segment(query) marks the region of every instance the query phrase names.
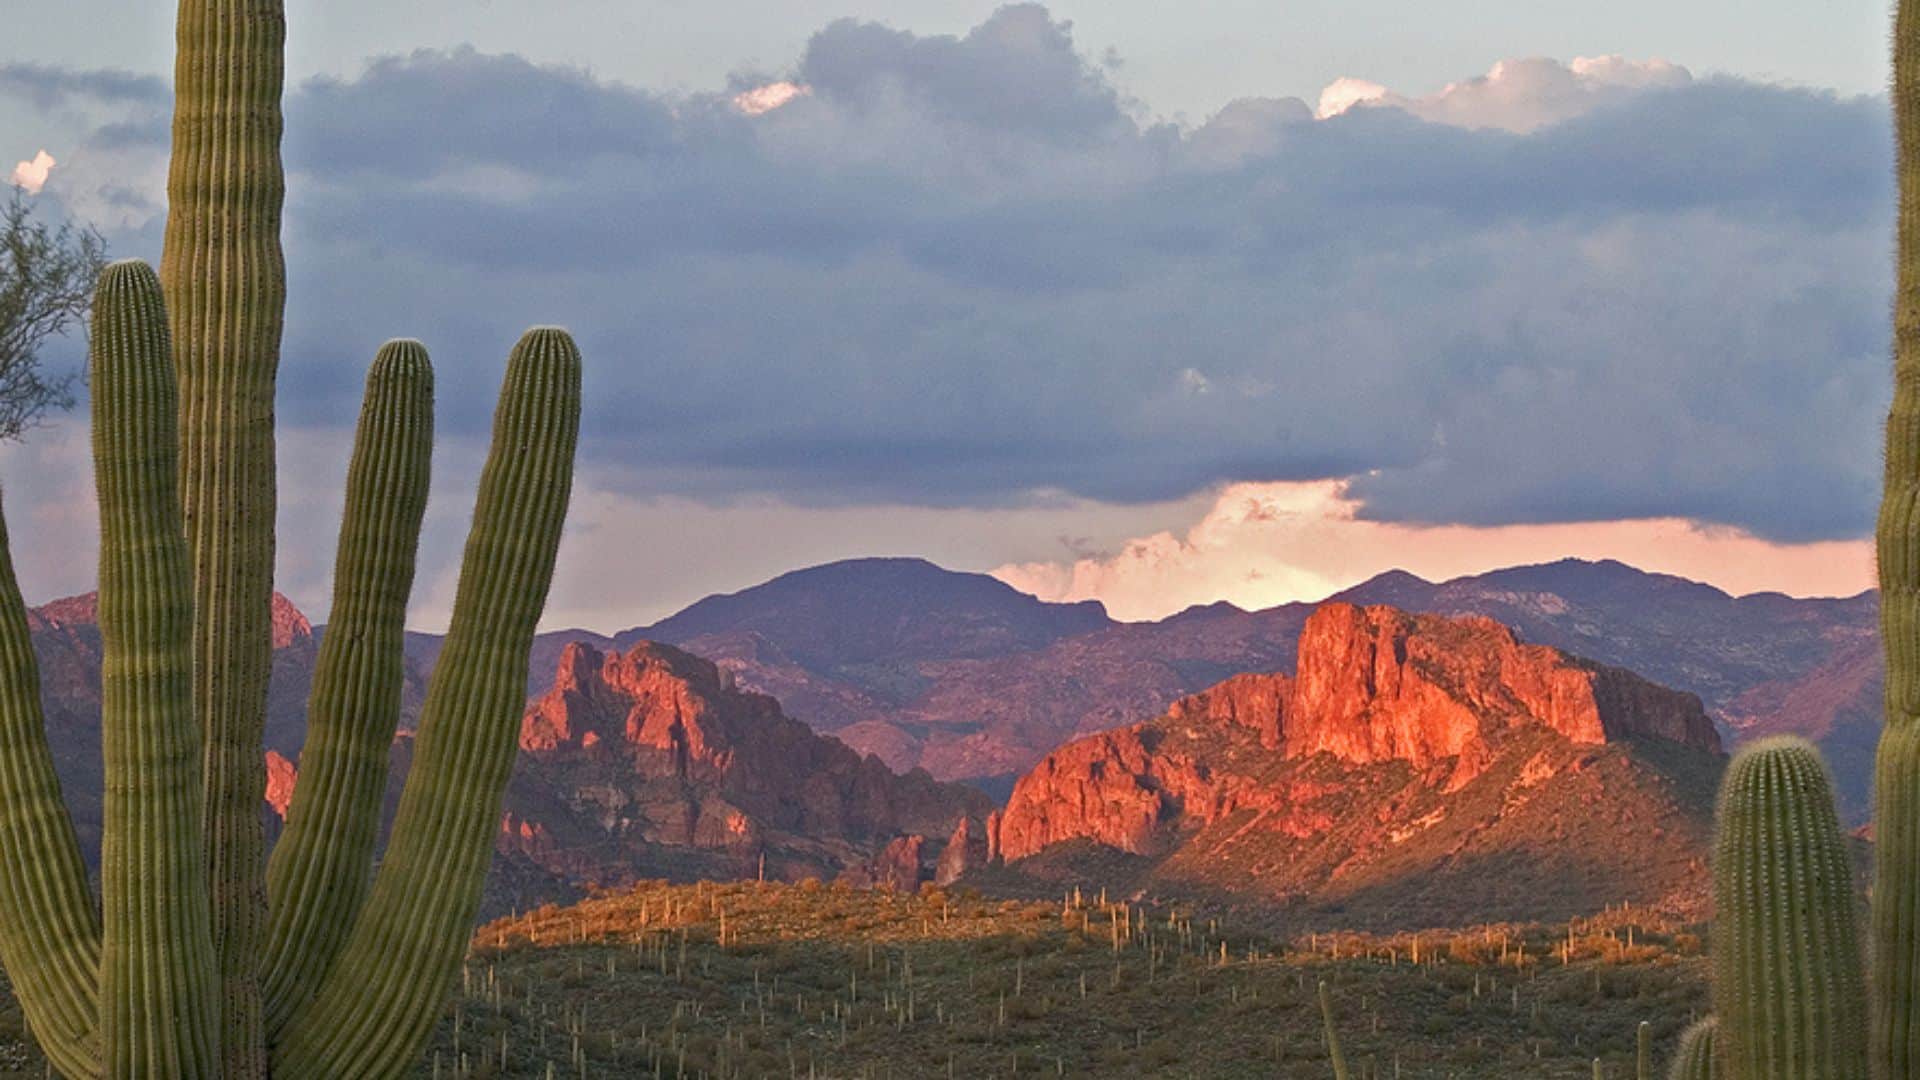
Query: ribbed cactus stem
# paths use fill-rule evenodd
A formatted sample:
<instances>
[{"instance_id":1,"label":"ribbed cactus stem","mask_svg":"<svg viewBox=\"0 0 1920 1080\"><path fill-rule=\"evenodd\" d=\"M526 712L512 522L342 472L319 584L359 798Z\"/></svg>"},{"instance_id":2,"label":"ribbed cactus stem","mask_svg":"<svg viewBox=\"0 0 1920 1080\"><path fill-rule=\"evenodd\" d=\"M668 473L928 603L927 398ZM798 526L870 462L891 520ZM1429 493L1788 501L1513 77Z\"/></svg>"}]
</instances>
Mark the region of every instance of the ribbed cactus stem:
<instances>
[{"instance_id":1,"label":"ribbed cactus stem","mask_svg":"<svg viewBox=\"0 0 1920 1080\"><path fill-rule=\"evenodd\" d=\"M93 445L101 522L99 620L102 643L102 738L106 776L102 857L103 929L101 975L105 1072L114 1077L218 1077L219 1001L200 833L201 737L192 711L191 578L181 522L177 468L177 412L166 316L158 277L143 263L119 263L108 269L99 285L91 342Z\"/></svg>"},{"instance_id":2,"label":"ribbed cactus stem","mask_svg":"<svg viewBox=\"0 0 1920 1080\"><path fill-rule=\"evenodd\" d=\"M1894 388L1886 435L1884 489L1877 533L1882 638L1886 657L1885 724L1877 754L1875 784L1874 975L1874 1051L1881 1074L1894 1077L1920 1076L1920 1021L1915 1018L1916 999L1920 999L1920 1L1899 0L1893 34L1893 105L1896 121L1898 191L1897 278L1894 302Z\"/></svg>"},{"instance_id":3,"label":"ribbed cactus stem","mask_svg":"<svg viewBox=\"0 0 1920 1080\"><path fill-rule=\"evenodd\" d=\"M430 1030L464 950L498 827L500 801L515 756L524 699L526 658L549 585L570 493L580 407L580 353L563 330L531 330L512 353L468 541L449 635L431 678L414 757L387 850L352 937L311 1007L297 1014L274 1054L276 1078L388 1077L408 1069Z\"/></svg>"},{"instance_id":4,"label":"ribbed cactus stem","mask_svg":"<svg viewBox=\"0 0 1920 1080\"><path fill-rule=\"evenodd\" d=\"M1349 1070L1340 1041L1331 1003L1327 983L1323 980L1318 983L1318 999L1323 1018L1324 1034L1330 1061L1336 1080L1349 1080Z\"/></svg>"},{"instance_id":5,"label":"ribbed cactus stem","mask_svg":"<svg viewBox=\"0 0 1920 1080\"><path fill-rule=\"evenodd\" d=\"M1643 1021L1637 1026L1636 1043L1636 1073L1638 1080L1653 1080L1653 1061L1651 1023Z\"/></svg>"},{"instance_id":6,"label":"ribbed cactus stem","mask_svg":"<svg viewBox=\"0 0 1920 1080\"><path fill-rule=\"evenodd\" d=\"M0 521L0 956L34 1037L55 1067L72 1078L96 1077L100 1071L99 988L100 928L73 826L61 798L61 789L45 734L38 671L24 604L14 571L4 521Z\"/></svg>"},{"instance_id":7,"label":"ribbed cactus stem","mask_svg":"<svg viewBox=\"0 0 1920 1080\"><path fill-rule=\"evenodd\" d=\"M1683 1033L1669 1075L1669 1080L1715 1080L1719 1074L1716 1056L1716 1043L1717 1021L1710 1017L1695 1023Z\"/></svg>"},{"instance_id":8,"label":"ribbed cactus stem","mask_svg":"<svg viewBox=\"0 0 1920 1080\"><path fill-rule=\"evenodd\" d=\"M285 273L279 234L285 181L280 156L285 25L284 0L181 0L178 8L173 139L162 271L171 317L180 393L180 464L185 526L192 561L194 702L203 734L205 762L202 816L222 987L223 1067L229 1080L265 1074L265 1036L258 976L264 922L261 750L270 670L276 474L274 443L275 382L285 306Z\"/></svg>"},{"instance_id":9,"label":"ribbed cactus stem","mask_svg":"<svg viewBox=\"0 0 1920 1080\"><path fill-rule=\"evenodd\" d=\"M316 661L301 768L284 832L269 863L270 926L264 981L270 1038L284 1028L296 1008L314 996L344 946L365 899L386 785L390 748L401 709L405 621L430 478L433 430L433 373L426 349L416 341L396 341L382 347L368 374L339 537L330 617Z\"/></svg>"},{"instance_id":10,"label":"ribbed cactus stem","mask_svg":"<svg viewBox=\"0 0 1920 1080\"><path fill-rule=\"evenodd\" d=\"M1764 739L1742 750L1730 764L1720 792L1714 874L1716 920L1713 927L1714 1002L1727 1068L1736 1077L1820 1080L1864 1080L1869 1076L1863 959L1856 929L1851 867L1834 808L1830 779L1816 750L1801 738Z\"/></svg>"}]
</instances>

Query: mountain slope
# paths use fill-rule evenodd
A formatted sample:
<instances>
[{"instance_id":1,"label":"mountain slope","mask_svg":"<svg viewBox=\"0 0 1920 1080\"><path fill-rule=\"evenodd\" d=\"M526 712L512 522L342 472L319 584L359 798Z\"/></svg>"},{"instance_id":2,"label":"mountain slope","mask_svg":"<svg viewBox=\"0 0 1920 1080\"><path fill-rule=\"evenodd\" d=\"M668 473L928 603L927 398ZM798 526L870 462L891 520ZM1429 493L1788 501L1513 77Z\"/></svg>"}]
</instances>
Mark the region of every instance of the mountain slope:
<instances>
[{"instance_id":1,"label":"mountain slope","mask_svg":"<svg viewBox=\"0 0 1920 1080\"><path fill-rule=\"evenodd\" d=\"M989 827L992 850L1026 879L1111 885L1116 877L1155 893L1277 902L1354 925L1450 925L1489 919L1573 917L1625 902L1697 915L1705 903L1704 869L1721 744L1697 697L1543 646L1521 644L1507 628L1480 617L1454 619L1333 603L1314 612L1301 635L1296 674L1242 675L1177 703L1158 720L1091 736L1052 753L1018 782L1008 808Z\"/></svg>"}]
</instances>

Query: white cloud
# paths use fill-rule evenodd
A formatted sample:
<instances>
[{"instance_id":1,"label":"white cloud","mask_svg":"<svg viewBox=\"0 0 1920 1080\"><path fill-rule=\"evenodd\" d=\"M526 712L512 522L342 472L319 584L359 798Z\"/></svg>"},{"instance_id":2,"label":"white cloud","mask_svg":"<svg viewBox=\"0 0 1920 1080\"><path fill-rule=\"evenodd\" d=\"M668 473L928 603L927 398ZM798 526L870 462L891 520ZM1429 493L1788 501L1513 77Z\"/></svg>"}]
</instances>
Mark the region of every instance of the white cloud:
<instances>
[{"instance_id":1,"label":"white cloud","mask_svg":"<svg viewBox=\"0 0 1920 1080\"><path fill-rule=\"evenodd\" d=\"M59 162L45 150L41 148L32 160L18 162L11 175L11 182L23 188L30 194L38 194L44 187L52 171Z\"/></svg>"},{"instance_id":2,"label":"white cloud","mask_svg":"<svg viewBox=\"0 0 1920 1080\"><path fill-rule=\"evenodd\" d=\"M1777 590L1799 595L1850 595L1873 587L1874 565L1871 540L1776 545L1731 528L1704 528L1680 518L1494 527L1413 525L1363 520L1343 481L1233 485L1221 489L1209 510L1183 531L1165 530L1135 538L1111 554L1002 566L993 573L1013 586L1052 601L1100 599L1117 619L1152 619L1223 599L1251 611L1299 600L1316 601L1390 569L1404 569L1433 581L1566 557L1613 558L1644 569L1708 582L1734 594Z\"/></svg>"},{"instance_id":3,"label":"white cloud","mask_svg":"<svg viewBox=\"0 0 1920 1080\"><path fill-rule=\"evenodd\" d=\"M1319 119L1328 119L1345 113L1356 106L1388 99L1390 95L1386 87L1377 83L1344 75L1324 88L1320 96L1315 114Z\"/></svg>"},{"instance_id":4,"label":"white cloud","mask_svg":"<svg viewBox=\"0 0 1920 1080\"><path fill-rule=\"evenodd\" d=\"M1365 80L1345 76L1328 85L1321 95L1318 116L1324 120L1362 106L1394 107L1431 122L1466 128L1495 128L1523 134L1579 116L1631 95L1653 89L1684 87L1693 81L1688 69L1660 59L1638 62L1617 56L1575 58L1570 64L1547 58L1506 59L1495 63L1486 75L1450 84L1427 96L1410 97Z\"/></svg>"},{"instance_id":5,"label":"white cloud","mask_svg":"<svg viewBox=\"0 0 1920 1080\"><path fill-rule=\"evenodd\" d=\"M778 109L801 97L810 95L813 91L808 87L788 81L781 81L760 86L737 94L733 99L734 106L741 112L750 116L760 116Z\"/></svg>"}]
</instances>

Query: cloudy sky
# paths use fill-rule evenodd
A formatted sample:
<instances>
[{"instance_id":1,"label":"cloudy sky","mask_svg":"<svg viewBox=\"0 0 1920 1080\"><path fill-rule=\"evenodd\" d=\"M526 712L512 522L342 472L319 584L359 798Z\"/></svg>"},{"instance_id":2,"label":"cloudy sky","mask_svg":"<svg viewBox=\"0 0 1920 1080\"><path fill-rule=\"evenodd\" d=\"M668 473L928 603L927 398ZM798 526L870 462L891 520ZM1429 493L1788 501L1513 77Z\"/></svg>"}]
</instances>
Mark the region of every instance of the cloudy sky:
<instances>
[{"instance_id":1,"label":"cloudy sky","mask_svg":"<svg viewBox=\"0 0 1920 1080\"><path fill-rule=\"evenodd\" d=\"M290 309L281 388L284 590L323 612L338 487L361 367L386 336L425 339L442 371L436 492L415 622L442 622L495 382L510 341L532 322L569 324L591 365L582 481L549 622L617 629L811 561L865 554L920 554L1054 597L1098 597L1135 619L1225 597L1248 607L1317 596L1396 565L1435 577L1570 554L1618 557L1745 591L1846 594L1867 586L1885 388L1891 200L1882 3L1685 0L1593 4L1203 1L1188 5L774 0L735 2L293 3L288 129ZM156 258L164 201L170 6L131 0L30 5L0 46L0 163L45 209L98 223L118 254ZM65 421L0 454L20 570L35 598L88 586L92 530L83 429Z\"/></svg>"}]
</instances>

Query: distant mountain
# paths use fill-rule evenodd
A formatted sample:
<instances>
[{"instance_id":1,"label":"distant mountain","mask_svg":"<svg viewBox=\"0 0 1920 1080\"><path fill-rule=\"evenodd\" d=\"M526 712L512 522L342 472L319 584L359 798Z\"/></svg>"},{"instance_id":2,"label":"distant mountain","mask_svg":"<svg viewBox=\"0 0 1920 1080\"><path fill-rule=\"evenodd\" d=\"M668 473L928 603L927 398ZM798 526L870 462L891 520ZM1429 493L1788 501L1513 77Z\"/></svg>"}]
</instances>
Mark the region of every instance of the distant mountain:
<instances>
[{"instance_id":1,"label":"distant mountain","mask_svg":"<svg viewBox=\"0 0 1920 1080\"><path fill-rule=\"evenodd\" d=\"M1004 795L1012 779L1066 740L1158 715L1179 699L1241 672L1292 671L1299 632L1314 604L1298 603L1250 613L1225 603L1198 607L1152 623L1115 623L1078 605L1046 605L985 576L952 573L912 560L860 560L791 574L756 589L704 602L653 627L618 636L669 640L735 671L742 686L778 696L790 714L902 769L920 766L943 779L965 779ZM1841 599L1796 599L1773 593L1736 598L1707 585L1614 563L1567 560L1433 583L1400 571L1378 576L1331 599L1451 615L1480 614L1514 628L1523 639L1633 670L1659 683L1697 694L1728 737L1796 730L1820 741L1833 762L1845 811L1856 822L1865 815L1880 696L1876 593ZM889 582L919 582L907 604Z\"/></svg>"},{"instance_id":2,"label":"distant mountain","mask_svg":"<svg viewBox=\"0 0 1920 1080\"><path fill-rule=\"evenodd\" d=\"M1100 603L1047 604L986 575L949 572L921 559L853 559L797 571L738 593L709 597L657 624L616 634L615 645L623 648L643 639L679 644L751 642L804 669L837 678L881 699L896 699L919 682L913 668L920 663L964 659L990 659L1031 651L1059 640L1115 625Z\"/></svg>"},{"instance_id":3,"label":"distant mountain","mask_svg":"<svg viewBox=\"0 0 1920 1080\"><path fill-rule=\"evenodd\" d=\"M1496 920L1574 918L1625 902L1695 918L1703 913L1714 788L1722 762L1720 741L1697 696L1657 686L1632 673L1519 641L1509 629L1481 616L1450 618L1332 602L1313 613L1301 634L1295 675L1242 675L1174 704L1162 718L1080 739L1053 752L1019 780L1006 811L987 825L990 850L1008 863L999 880L1088 885L1219 900L1257 901L1346 926L1447 926Z\"/></svg>"}]
</instances>

